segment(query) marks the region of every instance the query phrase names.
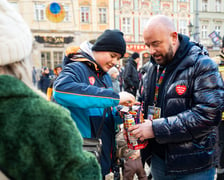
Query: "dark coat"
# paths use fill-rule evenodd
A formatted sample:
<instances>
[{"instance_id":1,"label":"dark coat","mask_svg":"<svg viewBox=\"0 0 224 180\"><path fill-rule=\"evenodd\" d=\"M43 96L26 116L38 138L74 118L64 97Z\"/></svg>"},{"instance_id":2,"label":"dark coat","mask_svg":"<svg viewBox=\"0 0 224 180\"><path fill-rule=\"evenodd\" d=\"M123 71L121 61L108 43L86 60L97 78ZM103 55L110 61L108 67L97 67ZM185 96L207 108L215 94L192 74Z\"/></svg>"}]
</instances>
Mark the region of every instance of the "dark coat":
<instances>
[{"instance_id":1,"label":"dark coat","mask_svg":"<svg viewBox=\"0 0 224 180\"><path fill-rule=\"evenodd\" d=\"M47 94L47 90L50 84L51 80L49 76L49 74L42 74L38 83L38 87L43 93Z\"/></svg>"},{"instance_id":2,"label":"dark coat","mask_svg":"<svg viewBox=\"0 0 224 180\"><path fill-rule=\"evenodd\" d=\"M64 68L54 83L54 97L57 102L58 103L68 108L74 121L75 121L83 137L95 137L102 122L103 118L103 113L104 109L108 109L106 117L104 121L103 128L101 134L102 143L103 143L101 160L102 174L105 175L109 173L113 163L114 154L115 150L115 128L118 123L122 123L122 120L117 112L116 108L111 108L119 105L119 94L114 91L112 87L112 82L109 74L104 72L94 61L90 56L88 60L88 57L85 53L81 54L76 53L72 60L65 56L64 63Z\"/></svg>"},{"instance_id":3,"label":"dark coat","mask_svg":"<svg viewBox=\"0 0 224 180\"><path fill-rule=\"evenodd\" d=\"M224 109L224 87L222 79L219 74L217 65L206 54L202 47L197 44L189 42L189 37L179 35L180 42L180 46L176 53L172 62L168 66L162 83L159 89L159 94L157 106L161 108L161 118L153 120L153 129L155 136L155 141L165 150L165 162L167 166L167 174L182 174L193 173L213 167L217 164L217 151L215 147L216 141L216 129L221 117L221 113ZM144 87L145 119L147 116L147 105L153 105L154 95L156 70L157 66L152 58L151 60L154 66L150 66L146 77L144 80ZM147 152L149 157L151 140L148 146L143 152L143 156Z\"/></svg>"},{"instance_id":4,"label":"dark coat","mask_svg":"<svg viewBox=\"0 0 224 180\"><path fill-rule=\"evenodd\" d=\"M124 84L124 90L131 93L134 91L136 92L137 88L138 90L140 79L139 81L139 77L137 69L137 63L132 59L134 58L130 58L127 63L125 67L123 76Z\"/></svg>"}]
</instances>

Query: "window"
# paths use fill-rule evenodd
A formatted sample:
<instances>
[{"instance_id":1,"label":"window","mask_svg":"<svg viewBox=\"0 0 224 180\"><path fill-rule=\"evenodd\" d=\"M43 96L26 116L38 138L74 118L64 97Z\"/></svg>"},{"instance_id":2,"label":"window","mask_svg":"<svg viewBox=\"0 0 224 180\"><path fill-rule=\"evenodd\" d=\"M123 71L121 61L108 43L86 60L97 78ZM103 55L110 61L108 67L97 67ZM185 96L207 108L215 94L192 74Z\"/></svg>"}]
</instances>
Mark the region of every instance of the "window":
<instances>
[{"instance_id":1,"label":"window","mask_svg":"<svg viewBox=\"0 0 224 180\"><path fill-rule=\"evenodd\" d=\"M208 1L206 0L202 0L202 11L203 11L207 12L208 8Z\"/></svg>"},{"instance_id":2,"label":"window","mask_svg":"<svg viewBox=\"0 0 224 180\"><path fill-rule=\"evenodd\" d=\"M207 25L202 25L202 29L201 34L202 32L202 38L204 39L208 38L207 27Z\"/></svg>"},{"instance_id":3,"label":"window","mask_svg":"<svg viewBox=\"0 0 224 180\"><path fill-rule=\"evenodd\" d=\"M16 2L9 2L12 6L14 9L15 10L18 12L19 12L18 5Z\"/></svg>"},{"instance_id":4,"label":"window","mask_svg":"<svg viewBox=\"0 0 224 180\"><path fill-rule=\"evenodd\" d=\"M84 23L89 23L89 7L81 7L81 22Z\"/></svg>"},{"instance_id":5,"label":"window","mask_svg":"<svg viewBox=\"0 0 224 180\"><path fill-rule=\"evenodd\" d=\"M149 19L147 18L141 18L140 29L140 33L142 34L145 26L147 23Z\"/></svg>"},{"instance_id":6,"label":"window","mask_svg":"<svg viewBox=\"0 0 224 180\"><path fill-rule=\"evenodd\" d=\"M218 34L219 35L220 35L221 27L219 26L215 26L215 30Z\"/></svg>"},{"instance_id":7,"label":"window","mask_svg":"<svg viewBox=\"0 0 224 180\"><path fill-rule=\"evenodd\" d=\"M122 22L122 31L126 34L131 34L131 19L128 17L123 17Z\"/></svg>"},{"instance_id":8,"label":"window","mask_svg":"<svg viewBox=\"0 0 224 180\"><path fill-rule=\"evenodd\" d=\"M104 23L105 24L107 22L106 9L107 8L99 8L99 23Z\"/></svg>"},{"instance_id":9,"label":"window","mask_svg":"<svg viewBox=\"0 0 224 180\"><path fill-rule=\"evenodd\" d=\"M62 64L63 56L63 52L53 52L54 60L54 67L55 67L60 64Z\"/></svg>"},{"instance_id":10,"label":"window","mask_svg":"<svg viewBox=\"0 0 224 180\"><path fill-rule=\"evenodd\" d=\"M41 63L42 67L47 66L49 68L51 68L51 56L50 52L41 52Z\"/></svg>"},{"instance_id":11,"label":"window","mask_svg":"<svg viewBox=\"0 0 224 180\"><path fill-rule=\"evenodd\" d=\"M221 0L216 0L215 4L215 8L216 12L220 12L221 10L220 6L221 8Z\"/></svg>"},{"instance_id":12,"label":"window","mask_svg":"<svg viewBox=\"0 0 224 180\"><path fill-rule=\"evenodd\" d=\"M187 21L185 20L180 20L179 23L179 33L187 35Z\"/></svg>"},{"instance_id":13,"label":"window","mask_svg":"<svg viewBox=\"0 0 224 180\"><path fill-rule=\"evenodd\" d=\"M34 13L35 11L35 17L33 18L37 21L45 20L45 5L35 4L35 8L34 6L35 10Z\"/></svg>"},{"instance_id":14,"label":"window","mask_svg":"<svg viewBox=\"0 0 224 180\"><path fill-rule=\"evenodd\" d=\"M68 5L64 5L65 15L64 21L66 22L70 21L70 12L69 14L70 10L69 12L69 6Z\"/></svg>"}]
</instances>

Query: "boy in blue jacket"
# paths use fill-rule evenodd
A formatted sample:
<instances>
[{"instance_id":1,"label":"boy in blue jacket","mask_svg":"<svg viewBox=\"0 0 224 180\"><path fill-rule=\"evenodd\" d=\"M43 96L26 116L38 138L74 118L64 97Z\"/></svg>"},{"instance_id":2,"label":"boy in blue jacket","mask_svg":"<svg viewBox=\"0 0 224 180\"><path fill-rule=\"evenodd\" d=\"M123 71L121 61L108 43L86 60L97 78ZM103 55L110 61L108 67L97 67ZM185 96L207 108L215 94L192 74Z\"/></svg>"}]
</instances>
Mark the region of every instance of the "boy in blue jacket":
<instances>
[{"instance_id":1,"label":"boy in blue jacket","mask_svg":"<svg viewBox=\"0 0 224 180\"><path fill-rule=\"evenodd\" d=\"M103 119L103 113L104 109L107 109L101 134L102 144L103 142L101 160L102 175L104 176L109 173L111 168L112 168L115 151L115 128L117 124L122 123L122 121L118 113L114 107L119 104L124 105L132 105L135 101L135 97L127 92L123 92L117 93L113 90L111 78L107 72L109 69L116 65L119 59L123 57L126 51L126 44L123 37L123 33L118 30L105 30L103 34L99 36L95 43L93 45L89 42L85 42L80 45L80 49L71 54L67 54L64 59L64 68L54 83L54 97L57 102L70 110L72 117L81 133L83 137L87 138L96 137L96 134Z\"/></svg>"}]
</instances>

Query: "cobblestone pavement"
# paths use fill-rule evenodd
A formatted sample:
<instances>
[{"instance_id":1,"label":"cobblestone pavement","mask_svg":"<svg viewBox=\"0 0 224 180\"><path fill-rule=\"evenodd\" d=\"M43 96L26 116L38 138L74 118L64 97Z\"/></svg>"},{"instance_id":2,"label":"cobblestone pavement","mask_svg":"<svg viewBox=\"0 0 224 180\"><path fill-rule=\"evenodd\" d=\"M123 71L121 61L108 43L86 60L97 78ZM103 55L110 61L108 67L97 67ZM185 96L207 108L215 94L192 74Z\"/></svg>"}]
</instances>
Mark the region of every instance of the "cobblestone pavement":
<instances>
[{"instance_id":1,"label":"cobblestone pavement","mask_svg":"<svg viewBox=\"0 0 224 180\"><path fill-rule=\"evenodd\" d=\"M147 175L147 177L150 171L150 169L146 163L145 168L145 170ZM113 177L114 176L109 176L105 179L108 180L114 180ZM132 180L138 180L137 176L135 175L134 179ZM123 180L122 175L120 179L121 180ZM215 180L216 180L216 174L214 179Z\"/></svg>"}]
</instances>

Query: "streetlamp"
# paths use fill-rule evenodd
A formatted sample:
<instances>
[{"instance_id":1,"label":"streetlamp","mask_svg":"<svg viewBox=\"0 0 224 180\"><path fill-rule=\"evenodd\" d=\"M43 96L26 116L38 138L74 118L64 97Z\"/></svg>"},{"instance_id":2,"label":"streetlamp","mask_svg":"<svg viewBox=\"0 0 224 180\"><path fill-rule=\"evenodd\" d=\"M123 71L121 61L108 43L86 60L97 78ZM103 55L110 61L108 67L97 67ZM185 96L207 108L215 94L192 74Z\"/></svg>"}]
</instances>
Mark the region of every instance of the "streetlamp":
<instances>
[{"instance_id":1,"label":"streetlamp","mask_svg":"<svg viewBox=\"0 0 224 180\"><path fill-rule=\"evenodd\" d=\"M194 25L190 22L188 26L189 34L190 40L193 34L192 32L193 30Z\"/></svg>"}]
</instances>

